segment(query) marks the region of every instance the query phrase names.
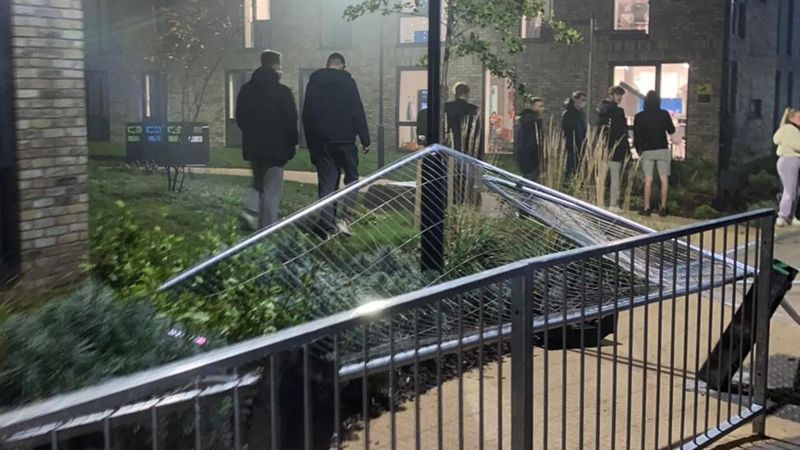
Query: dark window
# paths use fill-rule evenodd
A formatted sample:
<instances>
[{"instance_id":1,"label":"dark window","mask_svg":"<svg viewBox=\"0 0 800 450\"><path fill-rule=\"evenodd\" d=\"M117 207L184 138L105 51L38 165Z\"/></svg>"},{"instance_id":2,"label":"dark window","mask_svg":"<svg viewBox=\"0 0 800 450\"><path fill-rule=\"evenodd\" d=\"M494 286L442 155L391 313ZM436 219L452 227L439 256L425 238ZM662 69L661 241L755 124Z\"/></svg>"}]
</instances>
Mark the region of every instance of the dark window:
<instances>
[{"instance_id":1,"label":"dark window","mask_svg":"<svg viewBox=\"0 0 800 450\"><path fill-rule=\"evenodd\" d=\"M752 120L757 119L763 119L763 110L762 112L763 105L763 101L760 99L751 99L749 103L748 118Z\"/></svg>"},{"instance_id":2,"label":"dark window","mask_svg":"<svg viewBox=\"0 0 800 450\"><path fill-rule=\"evenodd\" d=\"M783 1L777 1L778 11L778 18L776 26L776 47L775 49L776 55L780 55L783 30L783 20L784 14Z\"/></svg>"},{"instance_id":3,"label":"dark window","mask_svg":"<svg viewBox=\"0 0 800 450\"><path fill-rule=\"evenodd\" d=\"M789 72L787 76L787 88L786 107L794 107L794 72Z\"/></svg>"},{"instance_id":4,"label":"dark window","mask_svg":"<svg viewBox=\"0 0 800 450\"><path fill-rule=\"evenodd\" d=\"M738 62L732 62L730 68L730 90L729 109L731 114L735 114L738 109Z\"/></svg>"},{"instance_id":5,"label":"dark window","mask_svg":"<svg viewBox=\"0 0 800 450\"><path fill-rule=\"evenodd\" d=\"M747 3L739 3L738 22L738 36L741 38L746 38L747 11Z\"/></svg>"},{"instance_id":6,"label":"dark window","mask_svg":"<svg viewBox=\"0 0 800 450\"><path fill-rule=\"evenodd\" d=\"M322 0L321 44L322 48L329 49L348 49L352 47L352 24L343 18L343 12L348 3L341 0Z\"/></svg>"},{"instance_id":7,"label":"dark window","mask_svg":"<svg viewBox=\"0 0 800 450\"><path fill-rule=\"evenodd\" d=\"M786 55L792 55L793 49L794 22L795 8L795 0L788 0L787 22L786 43Z\"/></svg>"},{"instance_id":8,"label":"dark window","mask_svg":"<svg viewBox=\"0 0 800 450\"><path fill-rule=\"evenodd\" d=\"M108 78L106 73L102 71L85 71L85 84L87 127L88 139L91 141L110 141L110 126L108 106Z\"/></svg>"},{"instance_id":9,"label":"dark window","mask_svg":"<svg viewBox=\"0 0 800 450\"><path fill-rule=\"evenodd\" d=\"M780 120L781 108L781 87L782 75L780 71L777 71L775 77L774 107L773 118L774 128L777 129Z\"/></svg>"},{"instance_id":10,"label":"dark window","mask_svg":"<svg viewBox=\"0 0 800 450\"><path fill-rule=\"evenodd\" d=\"M739 5L738 0L731 0L731 10L730 33L732 35L737 35L738 17L738 11L739 11L738 7Z\"/></svg>"}]
</instances>

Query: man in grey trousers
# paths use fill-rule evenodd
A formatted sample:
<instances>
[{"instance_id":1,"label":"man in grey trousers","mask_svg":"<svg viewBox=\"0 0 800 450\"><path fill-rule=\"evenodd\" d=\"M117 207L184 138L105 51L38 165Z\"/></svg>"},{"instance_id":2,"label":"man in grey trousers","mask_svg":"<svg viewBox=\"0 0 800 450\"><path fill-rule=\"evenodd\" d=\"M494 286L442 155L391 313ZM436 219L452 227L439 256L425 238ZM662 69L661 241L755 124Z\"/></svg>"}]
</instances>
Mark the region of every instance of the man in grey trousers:
<instances>
[{"instance_id":1,"label":"man in grey trousers","mask_svg":"<svg viewBox=\"0 0 800 450\"><path fill-rule=\"evenodd\" d=\"M294 157L299 138L297 109L291 89L280 83L281 71L281 54L267 49L261 56L261 67L254 72L250 81L243 86L238 96L236 111L236 120L243 133L243 158L250 163L253 171L253 188L259 192L259 228L264 228L278 221L279 215L279 207L285 164Z\"/></svg>"}]
</instances>

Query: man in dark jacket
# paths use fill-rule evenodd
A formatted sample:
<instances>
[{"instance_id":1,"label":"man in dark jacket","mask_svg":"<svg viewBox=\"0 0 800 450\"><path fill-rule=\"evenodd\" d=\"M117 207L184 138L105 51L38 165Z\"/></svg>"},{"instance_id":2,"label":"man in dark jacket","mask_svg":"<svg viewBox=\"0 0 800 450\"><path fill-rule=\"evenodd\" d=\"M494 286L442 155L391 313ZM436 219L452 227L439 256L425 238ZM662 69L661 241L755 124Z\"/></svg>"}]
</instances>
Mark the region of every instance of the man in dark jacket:
<instances>
[{"instance_id":1,"label":"man in dark jacket","mask_svg":"<svg viewBox=\"0 0 800 450\"><path fill-rule=\"evenodd\" d=\"M514 146L515 146L515 158L524 177L534 182L539 182L540 172L540 164L543 140L543 119L540 117L544 109L544 103L542 99L538 98L534 98L530 103L530 107L523 110L517 117Z\"/></svg>"},{"instance_id":2,"label":"man in dark jacket","mask_svg":"<svg viewBox=\"0 0 800 450\"><path fill-rule=\"evenodd\" d=\"M672 155L667 136L675 133L676 129L673 121L669 113L661 108L661 99L655 91L649 91L646 96L643 111L636 115L634 123L634 144L640 155L645 176L644 197L644 207L639 213L644 216L650 216L652 186L654 173L657 166L660 179L661 192L660 207L658 212L662 217L668 215L667 204Z\"/></svg>"},{"instance_id":3,"label":"man in dark jacket","mask_svg":"<svg viewBox=\"0 0 800 450\"><path fill-rule=\"evenodd\" d=\"M470 87L460 82L455 88L455 100L445 104L445 111L447 122L447 132L452 136L453 149L465 153L478 159L483 159L483 144L481 139L481 135L479 115L479 109L476 105L469 103Z\"/></svg>"},{"instance_id":4,"label":"man in dark jacket","mask_svg":"<svg viewBox=\"0 0 800 450\"><path fill-rule=\"evenodd\" d=\"M243 158L251 163L254 179L253 188L259 192L259 227L263 228L272 224L278 220L279 205L285 164L294 157L299 138L296 106L293 95L289 88L280 83L281 53L268 50L261 54L261 67L254 72L250 81L243 86L237 98L236 117L237 123L243 134Z\"/></svg>"},{"instance_id":5,"label":"man in dark jacket","mask_svg":"<svg viewBox=\"0 0 800 450\"><path fill-rule=\"evenodd\" d=\"M620 86L614 86L609 89L608 96L597 109L599 117L599 124L607 142L610 158L608 171L611 177L609 210L616 213L621 212L619 205L622 169L625 159L630 152L629 133L629 128L625 112L619 105L626 93L625 89Z\"/></svg>"},{"instance_id":6,"label":"man in dark jacket","mask_svg":"<svg viewBox=\"0 0 800 450\"><path fill-rule=\"evenodd\" d=\"M312 162L317 169L319 199L324 198L339 189L342 173L346 186L359 181L358 164L358 150L356 146L356 136L360 139L365 154L369 152L370 138L365 112L356 82L346 70L345 58L341 54L333 53L328 59L326 68L317 71L311 75L306 91L303 112L303 123ZM321 233L327 236L336 231L336 205L322 210ZM356 196L352 195L345 199L338 228L342 234L350 234L348 222L348 212L356 202Z\"/></svg>"},{"instance_id":7,"label":"man in dark jacket","mask_svg":"<svg viewBox=\"0 0 800 450\"><path fill-rule=\"evenodd\" d=\"M576 91L564 103L565 110L562 115L562 130L564 135L566 155L566 179L571 180L577 170L579 162L582 156L587 134L587 123L584 111L587 99L586 94L580 91Z\"/></svg>"}]
</instances>

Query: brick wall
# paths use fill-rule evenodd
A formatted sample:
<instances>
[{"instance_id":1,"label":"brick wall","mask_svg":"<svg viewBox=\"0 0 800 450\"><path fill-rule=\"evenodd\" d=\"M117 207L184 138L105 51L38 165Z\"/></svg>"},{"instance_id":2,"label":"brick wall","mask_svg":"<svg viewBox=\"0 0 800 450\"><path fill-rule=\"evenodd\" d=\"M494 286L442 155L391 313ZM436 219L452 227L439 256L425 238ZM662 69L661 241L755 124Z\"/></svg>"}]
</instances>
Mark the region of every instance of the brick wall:
<instances>
[{"instance_id":1,"label":"brick wall","mask_svg":"<svg viewBox=\"0 0 800 450\"><path fill-rule=\"evenodd\" d=\"M34 288L50 287L76 279L80 274L80 265L86 261L88 228L87 159L86 125L84 95L83 13L81 0L11 0L13 54L17 140L17 158L23 283Z\"/></svg>"}]
</instances>

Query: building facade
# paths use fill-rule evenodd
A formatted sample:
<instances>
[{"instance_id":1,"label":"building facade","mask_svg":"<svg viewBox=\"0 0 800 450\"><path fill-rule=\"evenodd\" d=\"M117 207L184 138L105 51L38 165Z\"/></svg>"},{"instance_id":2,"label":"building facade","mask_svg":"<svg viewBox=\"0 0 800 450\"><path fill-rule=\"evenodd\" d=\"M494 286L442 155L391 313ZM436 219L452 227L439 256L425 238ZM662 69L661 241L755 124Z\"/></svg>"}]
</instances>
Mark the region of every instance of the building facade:
<instances>
[{"instance_id":1,"label":"building facade","mask_svg":"<svg viewBox=\"0 0 800 450\"><path fill-rule=\"evenodd\" d=\"M19 278L26 288L52 288L69 283L80 277L82 264L86 262L88 233L88 196L86 190L88 155L87 149L84 80L83 15L82 0L0 0L0 138L1 218L0 227L2 258L0 269L0 282Z\"/></svg>"},{"instance_id":2,"label":"building facade","mask_svg":"<svg viewBox=\"0 0 800 450\"><path fill-rule=\"evenodd\" d=\"M623 106L631 120L641 107L643 94L652 89L660 93L679 130L672 142L675 155L706 160L712 176L725 172L732 164L768 155L771 151L770 137L783 106L798 103L793 74L800 71L793 27L798 11L793 0L673 0L667 3L650 0L546 0L547 9L583 34L584 42L570 47L556 42L538 18L522 21L519 29L527 44L517 62L528 92L546 100L551 114L560 116L563 101L576 89L588 92L594 105L600 102L609 86L622 83L630 92ZM373 135L389 151L415 149L417 114L427 103L426 68L427 19L412 14L370 15L349 23L342 18L342 11L352 0L229 0L230 13L240 27L238 38L223 51L219 65L212 65L216 52L210 52L207 67L214 67L198 119L210 123L215 146L237 147L241 139L233 117L236 93L256 65L261 49L269 48L284 52L284 82L292 88L301 106L308 75L323 65L328 54L338 50L348 57L348 68L360 85ZM159 15L151 0L87 0L87 99L90 139L124 141L124 123L146 120L181 120L179 72L168 64L149 62L143 51L158 34ZM482 107L490 150L507 151L512 147L515 106L519 102L504 80L493 78L478 62L467 56L451 64L448 83L464 82L473 87L473 101Z\"/></svg>"}]
</instances>

